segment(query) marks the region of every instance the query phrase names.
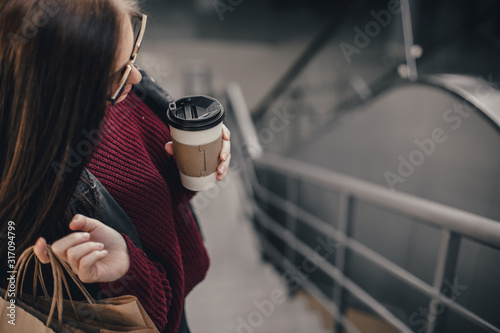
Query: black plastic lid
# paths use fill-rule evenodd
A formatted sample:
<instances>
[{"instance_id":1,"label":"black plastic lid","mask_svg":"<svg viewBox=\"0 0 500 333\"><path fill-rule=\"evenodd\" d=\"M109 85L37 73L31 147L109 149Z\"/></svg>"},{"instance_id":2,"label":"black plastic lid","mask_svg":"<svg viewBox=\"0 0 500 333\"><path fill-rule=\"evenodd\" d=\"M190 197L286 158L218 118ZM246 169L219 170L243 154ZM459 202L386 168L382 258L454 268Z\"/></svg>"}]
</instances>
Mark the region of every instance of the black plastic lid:
<instances>
[{"instance_id":1,"label":"black plastic lid","mask_svg":"<svg viewBox=\"0 0 500 333\"><path fill-rule=\"evenodd\" d=\"M201 96L190 96L179 99L174 102L170 103L167 113L168 124L175 128L186 131L199 131L213 128L223 121L225 114L223 106L215 98L199 95Z\"/></svg>"}]
</instances>

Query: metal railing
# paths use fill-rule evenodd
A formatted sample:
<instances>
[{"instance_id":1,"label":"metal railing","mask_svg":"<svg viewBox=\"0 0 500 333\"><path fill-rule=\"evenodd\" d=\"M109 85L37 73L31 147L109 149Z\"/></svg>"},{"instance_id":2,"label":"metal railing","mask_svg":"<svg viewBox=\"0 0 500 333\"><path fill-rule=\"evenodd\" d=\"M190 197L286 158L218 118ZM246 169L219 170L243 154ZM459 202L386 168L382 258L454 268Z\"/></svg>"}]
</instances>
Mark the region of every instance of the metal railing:
<instances>
[{"instance_id":1,"label":"metal railing","mask_svg":"<svg viewBox=\"0 0 500 333\"><path fill-rule=\"evenodd\" d=\"M243 152L255 152L246 156L246 162L254 166L247 169L248 184L252 184L251 192L262 202L270 203L286 214L285 227L274 219L256 203L253 206L259 224L268 232L279 238L295 251L305 257L314 256L314 250L306 244L294 233L296 221L299 219L322 234L333 238L339 245L335 253L335 266L327 261L318 261L317 266L336 282L332 295L327 295L304 278L301 286L312 296L318 300L336 320L335 332L341 332L342 326L351 333L359 330L345 317L346 299L344 291L348 291L382 318L401 332L413 332L410 328L382 304L346 276L345 267L347 249L353 251L418 291L430 297L429 312L427 316L427 333L435 332L437 327L443 324L443 316L435 317L437 307L443 305L487 331L500 333L500 329L453 300L441 291L445 286L445 282L453 279L459 250L460 240L465 237L495 248L500 249L500 222L483 217L458 209L400 192L390 190L384 187L299 161L263 152L255 135L255 131L238 86L233 84L226 90L231 112L241 134L239 148L244 147ZM387 211L414 218L431 224L441 229L440 248L432 286L351 237L351 223L354 203L360 201L370 203ZM294 203L297 193L297 185L299 181L308 184L315 185L340 194L338 217L338 227L334 227L330 221L324 221ZM259 183L254 170L276 171L287 178L287 190L284 198L267 189L264 184ZM262 240L268 255L285 268L293 263L264 237Z\"/></svg>"}]
</instances>

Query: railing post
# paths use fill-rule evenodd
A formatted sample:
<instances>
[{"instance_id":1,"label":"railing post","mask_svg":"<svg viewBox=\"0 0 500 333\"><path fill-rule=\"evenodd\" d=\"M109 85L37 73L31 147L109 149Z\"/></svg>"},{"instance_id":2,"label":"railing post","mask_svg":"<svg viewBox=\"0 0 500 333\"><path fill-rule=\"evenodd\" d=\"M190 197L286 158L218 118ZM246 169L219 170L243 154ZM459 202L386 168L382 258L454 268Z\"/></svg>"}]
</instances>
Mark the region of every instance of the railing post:
<instances>
[{"instance_id":1,"label":"railing post","mask_svg":"<svg viewBox=\"0 0 500 333\"><path fill-rule=\"evenodd\" d=\"M286 186L286 203L285 208L286 218L285 225L286 231L297 237L296 233L297 223L297 209L296 209L298 202L298 185L299 179L287 175ZM295 265L295 244L287 244L285 248L284 257L284 267L287 267L286 263L291 263L291 265ZM291 293L290 287L289 292Z\"/></svg>"},{"instance_id":2,"label":"railing post","mask_svg":"<svg viewBox=\"0 0 500 333\"><path fill-rule=\"evenodd\" d=\"M347 254L345 242L347 237L350 237L352 230L351 222L352 206L353 200L349 194L341 193L338 216L338 229L340 236L335 255L335 265L342 273L342 279L346 273L346 268ZM344 290L343 283L335 282L334 287L334 301L337 306L337 318L335 318L334 332L339 333L343 331L340 318L341 318L345 311L346 296Z\"/></svg>"},{"instance_id":3,"label":"railing post","mask_svg":"<svg viewBox=\"0 0 500 333\"><path fill-rule=\"evenodd\" d=\"M260 200L261 205L260 207L265 213L267 216L269 213L269 201L267 198L267 194L269 184L269 179L268 175L267 170L265 172L261 172L261 177L262 183L259 185L263 188L267 190L267 191L258 191L256 192ZM267 228L263 228L260 226L261 229L260 232L261 237L264 238L269 243L269 232ZM262 250L261 257L263 261L270 262L271 258L267 255L266 250L262 244ZM257 203L258 207L259 205L258 201ZM259 225L263 225L260 222ZM258 218L256 214L257 220Z\"/></svg>"},{"instance_id":4,"label":"railing post","mask_svg":"<svg viewBox=\"0 0 500 333\"><path fill-rule=\"evenodd\" d=\"M436 267L433 286L438 291L449 297L452 290L448 289L449 284L454 284L454 279L458 254L460 246L460 236L455 233L450 232L448 229L443 229L442 232L441 239L440 250ZM427 328L426 333L443 332L445 321L447 311L447 307L438 299L431 299L429 306L429 312L427 318ZM447 293L443 291L447 289Z\"/></svg>"}]
</instances>

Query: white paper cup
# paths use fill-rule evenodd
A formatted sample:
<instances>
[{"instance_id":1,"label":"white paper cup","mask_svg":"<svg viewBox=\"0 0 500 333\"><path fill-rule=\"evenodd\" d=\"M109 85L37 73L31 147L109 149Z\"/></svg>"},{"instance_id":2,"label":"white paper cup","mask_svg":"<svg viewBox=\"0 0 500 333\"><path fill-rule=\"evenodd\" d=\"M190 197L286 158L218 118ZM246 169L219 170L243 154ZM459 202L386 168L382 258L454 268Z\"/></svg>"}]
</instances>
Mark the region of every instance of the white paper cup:
<instances>
[{"instance_id":1,"label":"white paper cup","mask_svg":"<svg viewBox=\"0 0 500 333\"><path fill-rule=\"evenodd\" d=\"M171 103L167 112L167 117L174 147L174 154L179 171L182 184L188 189L195 191L201 191L206 190L216 185L217 167L220 162L220 152L222 148L222 122L225 114L222 105L216 100L210 97L204 96L188 96Z\"/></svg>"}]
</instances>

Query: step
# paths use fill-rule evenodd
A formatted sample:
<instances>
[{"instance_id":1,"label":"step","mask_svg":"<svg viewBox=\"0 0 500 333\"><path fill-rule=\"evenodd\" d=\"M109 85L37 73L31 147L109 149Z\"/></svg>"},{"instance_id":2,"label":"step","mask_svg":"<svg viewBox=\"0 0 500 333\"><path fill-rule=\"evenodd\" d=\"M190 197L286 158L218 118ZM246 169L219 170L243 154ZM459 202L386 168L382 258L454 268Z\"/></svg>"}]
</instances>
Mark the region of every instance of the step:
<instances>
[{"instance_id":1,"label":"step","mask_svg":"<svg viewBox=\"0 0 500 333\"><path fill-rule=\"evenodd\" d=\"M251 331L247 328L251 328L255 333L260 332L274 333L291 332L311 332L324 330L316 314L308 310L302 302L295 301L276 305L273 311L267 316L258 310L253 304L244 311L237 312L233 311L230 304L225 307L220 308L220 316L212 313L205 316L197 316L196 321L190 316L190 325L195 332L195 327L201 332L217 331L218 332L237 332L238 325L241 331Z\"/></svg>"}]
</instances>

